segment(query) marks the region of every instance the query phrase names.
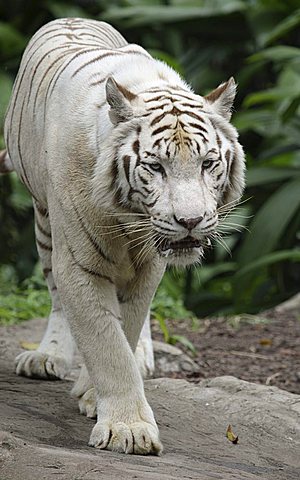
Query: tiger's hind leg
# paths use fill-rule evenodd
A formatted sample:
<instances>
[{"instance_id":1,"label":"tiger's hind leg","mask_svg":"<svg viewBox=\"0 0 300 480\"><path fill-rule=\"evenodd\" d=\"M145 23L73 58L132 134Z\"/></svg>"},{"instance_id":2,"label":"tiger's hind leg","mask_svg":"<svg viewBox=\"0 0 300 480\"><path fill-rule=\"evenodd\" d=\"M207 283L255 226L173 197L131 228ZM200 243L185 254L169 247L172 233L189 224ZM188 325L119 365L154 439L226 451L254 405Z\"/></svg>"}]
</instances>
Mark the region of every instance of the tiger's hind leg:
<instances>
[{"instance_id":1,"label":"tiger's hind leg","mask_svg":"<svg viewBox=\"0 0 300 480\"><path fill-rule=\"evenodd\" d=\"M27 351L22 353L17 356L15 361L17 374L32 377L46 379L63 379L71 369L73 356L75 348L75 344L70 331L69 326L63 314L57 289L53 279L52 268L52 248L50 223L48 217L47 211L34 202L36 243L52 302L52 307L46 331L37 351Z\"/></svg>"},{"instance_id":2,"label":"tiger's hind leg","mask_svg":"<svg viewBox=\"0 0 300 480\"><path fill-rule=\"evenodd\" d=\"M153 346L151 334L150 315L150 310L149 310L146 317L143 327L141 331L135 352L135 357L139 370L141 374L144 379L151 377L154 373L155 368Z\"/></svg>"}]
</instances>

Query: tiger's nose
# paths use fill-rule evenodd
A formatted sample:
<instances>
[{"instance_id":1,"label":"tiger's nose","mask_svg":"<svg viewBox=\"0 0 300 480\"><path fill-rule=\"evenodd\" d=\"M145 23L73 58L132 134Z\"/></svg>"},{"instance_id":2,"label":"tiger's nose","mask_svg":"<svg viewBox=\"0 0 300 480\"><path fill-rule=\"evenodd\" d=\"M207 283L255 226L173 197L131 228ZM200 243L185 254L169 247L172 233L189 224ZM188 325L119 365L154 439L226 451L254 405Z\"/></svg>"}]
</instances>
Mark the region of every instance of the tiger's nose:
<instances>
[{"instance_id":1,"label":"tiger's nose","mask_svg":"<svg viewBox=\"0 0 300 480\"><path fill-rule=\"evenodd\" d=\"M175 220L181 225L190 231L194 228L203 220L203 216L201 216L194 218L187 218L189 219L183 218L179 218L179 219L174 215Z\"/></svg>"}]
</instances>

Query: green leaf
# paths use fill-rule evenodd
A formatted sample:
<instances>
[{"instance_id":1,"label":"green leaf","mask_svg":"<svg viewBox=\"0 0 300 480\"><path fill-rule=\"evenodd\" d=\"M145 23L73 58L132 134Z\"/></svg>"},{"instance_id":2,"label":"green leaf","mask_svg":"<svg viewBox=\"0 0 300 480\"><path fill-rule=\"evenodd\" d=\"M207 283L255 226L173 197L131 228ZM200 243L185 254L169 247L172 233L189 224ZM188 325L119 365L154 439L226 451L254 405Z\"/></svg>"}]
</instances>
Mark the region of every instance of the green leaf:
<instances>
[{"instance_id":1,"label":"green leaf","mask_svg":"<svg viewBox=\"0 0 300 480\"><path fill-rule=\"evenodd\" d=\"M178 342L180 343L191 351L193 355L196 355L197 353L196 349L193 343L187 338L184 336L175 334L170 336L169 341L168 343L173 344L173 345Z\"/></svg>"},{"instance_id":2,"label":"green leaf","mask_svg":"<svg viewBox=\"0 0 300 480\"><path fill-rule=\"evenodd\" d=\"M222 16L237 12L243 11L246 7L245 3L239 0L225 1L227 2L214 0L214 2L207 2L202 7L184 6L173 6L157 5L153 6L147 5L131 7L113 7L107 10L101 17L102 20L111 21L118 21L122 20L123 24L126 22L126 26L133 26L150 25L156 22L161 23L183 22L189 20L194 20L198 18L205 18L215 16Z\"/></svg>"},{"instance_id":3,"label":"green leaf","mask_svg":"<svg viewBox=\"0 0 300 480\"><path fill-rule=\"evenodd\" d=\"M282 100L288 98L296 98L300 97L300 75L297 82L285 87L278 87L270 89L267 89L263 91L254 93L247 96L244 101L244 106L249 107L258 104L268 102L272 102Z\"/></svg>"},{"instance_id":4,"label":"green leaf","mask_svg":"<svg viewBox=\"0 0 300 480\"><path fill-rule=\"evenodd\" d=\"M280 182L291 178L297 176L300 178L300 174L299 170L290 168L290 169L286 168L258 167L253 167L247 171L246 177L246 181L247 187L251 187L260 185L262 186L271 183L276 182Z\"/></svg>"},{"instance_id":5,"label":"green leaf","mask_svg":"<svg viewBox=\"0 0 300 480\"><path fill-rule=\"evenodd\" d=\"M162 315L161 315L156 312L154 312L154 318L159 321L160 328L164 336L164 340L167 344L169 342L170 336L169 330L165 320Z\"/></svg>"},{"instance_id":6,"label":"green leaf","mask_svg":"<svg viewBox=\"0 0 300 480\"><path fill-rule=\"evenodd\" d=\"M10 175L13 191L11 195L11 203L13 207L14 207L16 211L20 211L25 210L32 207L32 198L26 187L24 185L20 180L15 172L12 172Z\"/></svg>"},{"instance_id":7,"label":"green leaf","mask_svg":"<svg viewBox=\"0 0 300 480\"><path fill-rule=\"evenodd\" d=\"M270 47L248 57L248 62L267 61L272 61L274 62L291 60L300 59L300 48L289 46L283 45L279 45L281 46Z\"/></svg>"},{"instance_id":8,"label":"green leaf","mask_svg":"<svg viewBox=\"0 0 300 480\"><path fill-rule=\"evenodd\" d=\"M0 52L4 52L1 54L7 58L11 56L20 54L24 48L27 42L27 38L15 29L11 24L0 22Z\"/></svg>"},{"instance_id":9,"label":"green leaf","mask_svg":"<svg viewBox=\"0 0 300 480\"><path fill-rule=\"evenodd\" d=\"M295 179L286 183L273 194L264 204L257 213L250 225L250 233L247 234L245 239L239 252L239 261L242 266L257 259L257 255L262 256L270 252L278 247L280 239L284 234L286 228L300 207L300 176Z\"/></svg>"},{"instance_id":10,"label":"green leaf","mask_svg":"<svg viewBox=\"0 0 300 480\"><path fill-rule=\"evenodd\" d=\"M219 263L208 265L204 265L201 267L197 268L196 275L200 286L202 287L214 278L225 273L232 272L236 271L237 264L233 262L217 262Z\"/></svg>"},{"instance_id":11,"label":"green leaf","mask_svg":"<svg viewBox=\"0 0 300 480\"><path fill-rule=\"evenodd\" d=\"M3 127L3 123L4 117L9 101L13 84L13 80L12 80L11 76L5 73L0 70L0 129L4 128Z\"/></svg>"},{"instance_id":12,"label":"green leaf","mask_svg":"<svg viewBox=\"0 0 300 480\"><path fill-rule=\"evenodd\" d=\"M253 261L246 266L240 269L235 276L235 281L240 282L242 277L253 273L256 271L279 262L288 260L295 262L300 262L300 249L294 249L292 250L288 250L276 251L269 254L263 256Z\"/></svg>"},{"instance_id":13,"label":"green leaf","mask_svg":"<svg viewBox=\"0 0 300 480\"><path fill-rule=\"evenodd\" d=\"M84 9L79 7L79 6L74 5L70 5L69 3L60 2L51 0L47 2L48 9L54 16L56 18L76 17L83 18L89 18L89 16Z\"/></svg>"},{"instance_id":14,"label":"green leaf","mask_svg":"<svg viewBox=\"0 0 300 480\"><path fill-rule=\"evenodd\" d=\"M267 45L272 43L289 33L289 32L293 30L298 26L300 25L300 9L294 12L290 15L285 18L280 22L277 25L273 30L265 35L264 40L264 44Z\"/></svg>"},{"instance_id":15,"label":"green leaf","mask_svg":"<svg viewBox=\"0 0 300 480\"><path fill-rule=\"evenodd\" d=\"M278 115L274 114L273 110L264 108L265 109L258 109L246 111L242 111L234 115L233 122L237 129L241 132L253 131L265 137L270 137L276 135L280 129L281 123Z\"/></svg>"}]
</instances>

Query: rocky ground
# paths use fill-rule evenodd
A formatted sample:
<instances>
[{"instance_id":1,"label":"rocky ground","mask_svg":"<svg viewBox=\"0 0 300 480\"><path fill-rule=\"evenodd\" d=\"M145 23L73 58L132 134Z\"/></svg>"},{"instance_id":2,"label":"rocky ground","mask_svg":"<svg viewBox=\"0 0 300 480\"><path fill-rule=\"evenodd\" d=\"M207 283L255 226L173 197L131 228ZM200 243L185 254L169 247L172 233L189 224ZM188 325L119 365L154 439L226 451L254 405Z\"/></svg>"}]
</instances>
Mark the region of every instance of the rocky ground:
<instances>
[{"instance_id":1,"label":"rocky ground","mask_svg":"<svg viewBox=\"0 0 300 480\"><path fill-rule=\"evenodd\" d=\"M158 374L176 378L158 378L146 381L146 392L156 416L165 450L161 457L147 457L115 454L87 447L87 441L94 421L79 415L76 403L69 395L71 381L52 382L33 380L15 376L12 366L14 356L21 351L20 341L35 342L40 340L45 321L35 320L16 326L0 328L0 480L37 480L58 478L62 480L86 480L107 479L111 480L148 479L158 480L187 479L208 480L212 479L229 480L259 479L266 480L300 480L300 395L291 392L299 392L299 357L300 321L294 311L286 310L266 314L267 322L251 322L239 319L229 324L223 320L210 320L200 326L200 331L187 330L188 325L176 326L176 333L180 332L192 340L198 352L193 360L174 347L166 350L160 343L156 344ZM229 423L239 437L238 444L230 443L225 434ZM234 377L246 379L256 383L245 382ZM269 385L279 384L281 389Z\"/></svg>"},{"instance_id":2,"label":"rocky ground","mask_svg":"<svg viewBox=\"0 0 300 480\"><path fill-rule=\"evenodd\" d=\"M188 338L193 344L196 349L196 355L192 357L199 368L183 370L182 368L163 372L167 376L175 378L183 378L195 382L222 375L231 375L247 381L276 386L282 389L295 393L300 394L300 307L298 313L288 310L279 311L274 310L258 316L237 316L230 320L222 318L213 318L202 321L194 331L190 322L186 321L179 322L169 321L169 328L173 331ZM154 325L154 335L157 340L161 340L162 336L158 325Z\"/></svg>"}]
</instances>

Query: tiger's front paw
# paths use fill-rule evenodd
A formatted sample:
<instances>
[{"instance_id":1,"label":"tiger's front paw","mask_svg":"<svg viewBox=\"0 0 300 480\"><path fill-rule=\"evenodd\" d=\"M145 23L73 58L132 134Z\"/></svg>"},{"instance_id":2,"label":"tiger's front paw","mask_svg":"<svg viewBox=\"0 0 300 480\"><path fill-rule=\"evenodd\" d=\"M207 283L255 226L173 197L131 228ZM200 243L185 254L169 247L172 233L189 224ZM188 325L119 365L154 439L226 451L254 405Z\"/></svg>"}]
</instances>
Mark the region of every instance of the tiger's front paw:
<instances>
[{"instance_id":1,"label":"tiger's front paw","mask_svg":"<svg viewBox=\"0 0 300 480\"><path fill-rule=\"evenodd\" d=\"M126 453L148 455L146 454L161 455L163 448L159 438L159 432L151 409L146 400L136 402L133 400L127 404L124 404L124 400L116 399L105 400L98 401L98 420L91 434L89 445L101 449L105 449L121 453Z\"/></svg>"},{"instance_id":2,"label":"tiger's front paw","mask_svg":"<svg viewBox=\"0 0 300 480\"><path fill-rule=\"evenodd\" d=\"M162 452L162 445L159 439L158 429L148 423L140 421L132 424L127 424L123 422L111 423L103 423L97 422L93 430L90 438L89 445L97 448L110 450L115 452L148 455L146 454L160 455Z\"/></svg>"},{"instance_id":3,"label":"tiger's front paw","mask_svg":"<svg viewBox=\"0 0 300 480\"><path fill-rule=\"evenodd\" d=\"M15 370L16 374L28 377L38 378L50 380L64 379L70 370L70 366L63 357L55 357L48 354L37 351L27 351L18 355L15 360Z\"/></svg>"}]
</instances>

